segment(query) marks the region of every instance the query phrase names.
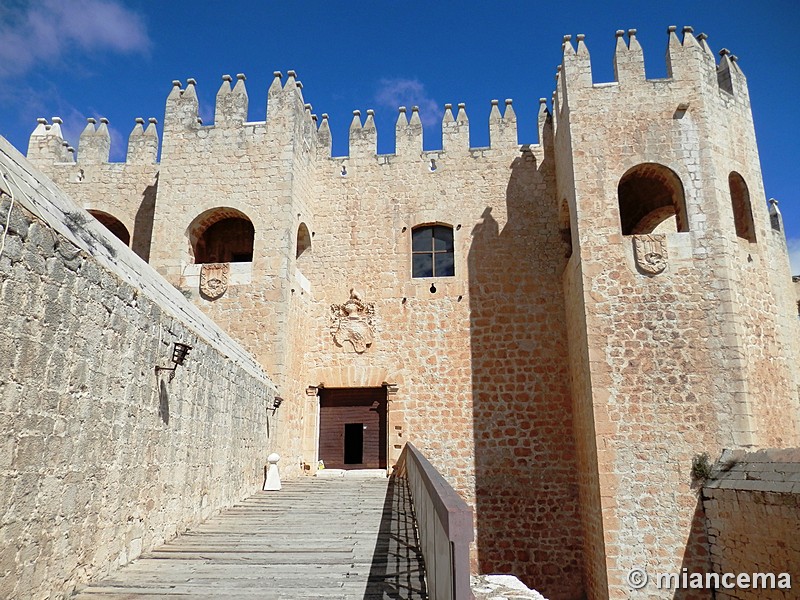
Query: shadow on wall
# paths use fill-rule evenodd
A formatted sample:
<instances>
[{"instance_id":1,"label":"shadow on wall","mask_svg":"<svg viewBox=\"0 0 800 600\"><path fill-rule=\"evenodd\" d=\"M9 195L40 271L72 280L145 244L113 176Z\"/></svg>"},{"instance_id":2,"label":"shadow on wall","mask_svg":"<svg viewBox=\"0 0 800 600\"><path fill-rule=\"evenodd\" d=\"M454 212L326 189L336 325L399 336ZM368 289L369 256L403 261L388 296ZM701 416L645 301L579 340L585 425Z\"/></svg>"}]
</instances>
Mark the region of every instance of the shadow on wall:
<instances>
[{"instance_id":1,"label":"shadow on wall","mask_svg":"<svg viewBox=\"0 0 800 600\"><path fill-rule=\"evenodd\" d=\"M580 518L569 375L562 274L567 261L568 245L560 229L553 160L552 129L548 126L542 164L526 147L512 164L506 195L508 219L502 231L490 207L484 211L481 222L474 228L469 257L469 280L475 458L476 544L480 572L514 574L552 600L574 600L583 598Z\"/></svg>"},{"instance_id":2,"label":"shadow on wall","mask_svg":"<svg viewBox=\"0 0 800 600\"><path fill-rule=\"evenodd\" d=\"M158 184L158 175L157 173L154 183L145 189L142 197L142 201L138 209L135 217L132 246L133 251L146 262L149 262L150 249L152 238L153 225Z\"/></svg>"},{"instance_id":3,"label":"shadow on wall","mask_svg":"<svg viewBox=\"0 0 800 600\"><path fill-rule=\"evenodd\" d=\"M713 571L710 559L705 513L702 501L702 497L698 492L698 499L694 509L690 532L689 532L679 575L685 570L689 573L709 573ZM709 596L709 590L703 589L676 589L672 600L706 600ZM693 486L699 493L702 488L702 484ZM655 585L651 581L650 586Z\"/></svg>"},{"instance_id":4,"label":"shadow on wall","mask_svg":"<svg viewBox=\"0 0 800 600\"><path fill-rule=\"evenodd\" d=\"M167 387L164 379L161 378L159 390L159 415L165 425L169 424L170 415L169 404L169 396Z\"/></svg>"}]
</instances>

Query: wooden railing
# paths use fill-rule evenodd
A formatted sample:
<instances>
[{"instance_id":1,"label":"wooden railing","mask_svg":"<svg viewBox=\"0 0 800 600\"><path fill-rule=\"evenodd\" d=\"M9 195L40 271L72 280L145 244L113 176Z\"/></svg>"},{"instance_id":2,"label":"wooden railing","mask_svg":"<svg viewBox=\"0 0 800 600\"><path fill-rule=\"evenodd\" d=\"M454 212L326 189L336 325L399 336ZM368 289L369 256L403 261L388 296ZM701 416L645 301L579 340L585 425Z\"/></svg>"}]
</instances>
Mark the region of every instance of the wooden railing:
<instances>
[{"instance_id":1,"label":"wooden railing","mask_svg":"<svg viewBox=\"0 0 800 600\"><path fill-rule=\"evenodd\" d=\"M393 474L407 480L416 517L421 549L425 564L428 594L430 600L470 600L472 596L470 585L470 567L469 548L474 536L472 510L423 455L410 443L406 443Z\"/></svg>"}]
</instances>

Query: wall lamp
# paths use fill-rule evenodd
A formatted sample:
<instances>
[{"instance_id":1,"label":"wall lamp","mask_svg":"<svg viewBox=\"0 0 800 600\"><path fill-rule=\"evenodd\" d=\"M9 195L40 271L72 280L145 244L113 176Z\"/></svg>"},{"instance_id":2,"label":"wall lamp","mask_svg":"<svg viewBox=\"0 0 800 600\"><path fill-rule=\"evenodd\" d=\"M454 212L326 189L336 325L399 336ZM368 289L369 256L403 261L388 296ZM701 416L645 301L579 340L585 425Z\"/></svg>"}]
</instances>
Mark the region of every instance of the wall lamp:
<instances>
[{"instance_id":1,"label":"wall lamp","mask_svg":"<svg viewBox=\"0 0 800 600\"><path fill-rule=\"evenodd\" d=\"M179 365L183 365L185 359L188 353L193 347L179 342L175 342L171 359L174 364L174 367L165 367L155 366L156 374L160 371L171 371L169 382L174 378L176 368Z\"/></svg>"},{"instance_id":2,"label":"wall lamp","mask_svg":"<svg viewBox=\"0 0 800 600\"><path fill-rule=\"evenodd\" d=\"M274 415L277 409L280 407L284 400L282 397L277 396L273 399L272 414Z\"/></svg>"}]
</instances>

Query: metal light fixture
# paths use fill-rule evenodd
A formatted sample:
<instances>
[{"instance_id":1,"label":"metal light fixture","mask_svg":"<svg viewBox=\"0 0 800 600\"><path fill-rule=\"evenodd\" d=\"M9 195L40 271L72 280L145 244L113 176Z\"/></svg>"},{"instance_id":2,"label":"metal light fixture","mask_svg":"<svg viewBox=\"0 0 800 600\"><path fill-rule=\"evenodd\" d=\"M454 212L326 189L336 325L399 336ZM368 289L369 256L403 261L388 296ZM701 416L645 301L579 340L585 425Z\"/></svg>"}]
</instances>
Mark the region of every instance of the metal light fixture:
<instances>
[{"instance_id":1,"label":"metal light fixture","mask_svg":"<svg viewBox=\"0 0 800 600\"><path fill-rule=\"evenodd\" d=\"M274 415L277 409L280 407L284 400L282 397L277 396L273 399L272 414Z\"/></svg>"},{"instance_id":2,"label":"metal light fixture","mask_svg":"<svg viewBox=\"0 0 800 600\"><path fill-rule=\"evenodd\" d=\"M176 369L178 365L183 365L185 359L188 353L192 348L190 345L178 342L174 342L174 346L171 359L174 364L173 368L156 366L155 368L156 374L160 371L171 371L169 379L171 382L174 377Z\"/></svg>"}]
</instances>

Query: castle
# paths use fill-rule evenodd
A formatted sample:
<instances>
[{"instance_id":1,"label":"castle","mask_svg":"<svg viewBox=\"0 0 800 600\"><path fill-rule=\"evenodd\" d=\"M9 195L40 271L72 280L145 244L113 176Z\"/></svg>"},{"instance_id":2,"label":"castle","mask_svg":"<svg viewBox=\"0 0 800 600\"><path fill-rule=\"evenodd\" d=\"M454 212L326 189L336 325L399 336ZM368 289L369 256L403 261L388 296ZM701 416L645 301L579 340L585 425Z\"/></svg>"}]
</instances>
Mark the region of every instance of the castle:
<instances>
[{"instance_id":1,"label":"castle","mask_svg":"<svg viewBox=\"0 0 800 600\"><path fill-rule=\"evenodd\" d=\"M666 79L648 80L635 30L616 32L615 82L595 83L584 36L565 36L552 102L539 101L537 144L519 145L513 101L492 101L489 148L470 148L467 107L445 105L441 150L424 151L418 109L399 107L394 154L379 155L373 113L354 111L347 156L332 157L328 115L315 116L295 72L277 73L267 92L266 121L249 122L245 75L223 77L211 126L200 123L195 81L174 82L166 102L160 151L155 119L138 119L130 136L126 163L110 163L108 123L90 121L80 138L76 160L61 135L59 119L41 120L30 138L27 158L251 353L272 379L282 400L269 449L280 452L283 477L310 475L319 468L391 468L406 441L412 441L475 509L475 567L482 572L513 572L552 599L629 598L625 575L635 564L669 572L710 569L711 556L691 467L695 456L719 457L724 449L781 448L800 445L800 335L781 215L765 198L745 75L726 49L717 61L704 36L669 28Z\"/></svg>"}]
</instances>

